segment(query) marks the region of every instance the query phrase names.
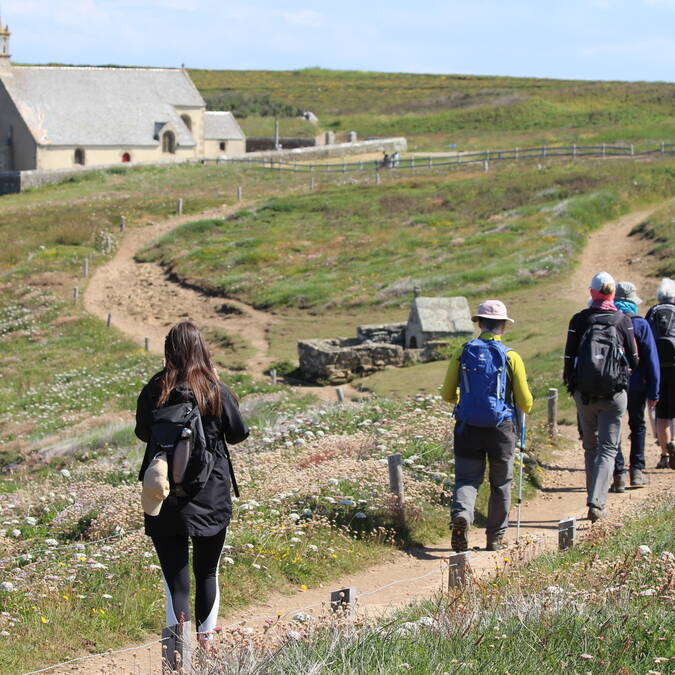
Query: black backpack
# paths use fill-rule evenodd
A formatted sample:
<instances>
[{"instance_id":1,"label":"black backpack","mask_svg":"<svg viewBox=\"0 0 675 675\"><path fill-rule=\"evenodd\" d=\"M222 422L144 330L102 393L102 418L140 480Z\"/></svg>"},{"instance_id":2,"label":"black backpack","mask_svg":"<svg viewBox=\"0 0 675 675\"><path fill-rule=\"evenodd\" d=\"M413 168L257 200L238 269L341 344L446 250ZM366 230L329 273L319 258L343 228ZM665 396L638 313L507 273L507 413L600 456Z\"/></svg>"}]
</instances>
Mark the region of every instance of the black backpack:
<instances>
[{"instance_id":1,"label":"black backpack","mask_svg":"<svg viewBox=\"0 0 675 675\"><path fill-rule=\"evenodd\" d=\"M671 304L662 304L654 307L650 310L649 317L649 322L655 338L659 360L661 367L670 368L675 367L675 305Z\"/></svg>"},{"instance_id":2,"label":"black backpack","mask_svg":"<svg viewBox=\"0 0 675 675\"><path fill-rule=\"evenodd\" d=\"M590 398L599 399L611 398L617 392L627 388L629 375L628 363L622 349L618 327L624 315L619 311L609 313L594 313L589 316L589 324L582 336L578 347L574 378L574 388L582 394Z\"/></svg>"},{"instance_id":3,"label":"black backpack","mask_svg":"<svg viewBox=\"0 0 675 675\"><path fill-rule=\"evenodd\" d=\"M191 402L185 402L152 410L151 436L148 449L151 457L160 452L166 453L169 470L169 481L172 494L178 497L193 497L204 487L213 469L215 458L213 453L208 449L201 418L199 408Z\"/></svg>"}]
</instances>

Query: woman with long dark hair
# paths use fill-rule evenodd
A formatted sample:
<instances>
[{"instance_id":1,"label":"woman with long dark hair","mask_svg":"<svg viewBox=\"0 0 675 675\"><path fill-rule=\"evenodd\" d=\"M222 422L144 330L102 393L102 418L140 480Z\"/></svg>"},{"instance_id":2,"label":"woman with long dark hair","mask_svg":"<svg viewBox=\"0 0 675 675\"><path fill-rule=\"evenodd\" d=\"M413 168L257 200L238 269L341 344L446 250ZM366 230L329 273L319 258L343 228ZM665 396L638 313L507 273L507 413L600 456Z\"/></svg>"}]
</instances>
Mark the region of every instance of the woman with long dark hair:
<instances>
[{"instance_id":1,"label":"woman with long dark hair","mask_svg":"<svg viewBox=\"0 0 675 675\"><path fill-rule=\"evenodd\" d=\"M135 433L142 441L150 442L154 409L182 403L191 403L199 408L207 448L215 457L213 468L204 486L192 497L171 489L164 500L161 495L150 509L145 502L145 532L152 538L161 566L166 590L166 621L168 627L190 620L189 596L190 590L188 552L189 538L193 546L193 569L196 586L195 609L197 635L200 640L209 640L217 622L219 604L218 567L231 514L229 454L225 443L235 444L247 438L249 431L240 414L236 397L218 378L207 347L199 331L191 322L181 322L172 327L165 339L165 368L151 378L140 393L137 404ZM138 478L142 481L153 459L154 451L149 443Z\"/></svg>"}]
</instances>

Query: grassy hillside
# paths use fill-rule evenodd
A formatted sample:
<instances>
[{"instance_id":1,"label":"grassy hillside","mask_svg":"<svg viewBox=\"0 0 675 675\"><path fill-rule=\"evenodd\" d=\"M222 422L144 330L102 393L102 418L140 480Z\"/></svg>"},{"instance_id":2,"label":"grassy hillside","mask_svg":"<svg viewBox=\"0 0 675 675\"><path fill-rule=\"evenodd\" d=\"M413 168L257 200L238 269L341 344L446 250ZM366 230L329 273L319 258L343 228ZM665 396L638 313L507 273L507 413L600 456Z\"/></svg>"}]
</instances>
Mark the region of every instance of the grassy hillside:
<instances>
[{"instance_id":1,"label":"grassy hillside","mask_svg":"<svg viewBox=\"0 0 675 675\"><path fill-rule=\"evenodd\" d=\"M508 168L494 175L453 180L430 178L403 180L383 187L351 186L320 190L319 194L276 198L251 211L243 211L230 218L200 221L173 231L141 254L139 259L159 261L184 280L213 292L235 296L262 308L296 307L321 311L359 307L401 307L407 303L415 284L431 295L474 295L487 289L493 294L531 285L567 270L584 243L585 235L599 224L623 212L632 203L668 196L675 177L675 161L656 165L613 164L554 167L548 170Z\"/></svg>"},{"instance_id":2,"label":"grassy hillside","mask_svg":"<svg viewBox=\"0 0 675 675\"><path fill-rule=\"evenodd\" d=\"M310 68L296 71L221 71L191 70L190 74L209 105L230 107L243 118L245 127L261 129L260 114L283 115L285 105L298 110L311 110L319 116L322 127L340 131L356 130L361 136L403 135L411 137L411 145L423 149L444 149L448 143L456 143L462 148L538 144L542 142L600 142L658 140L675 137L675 83L601 82L545 79L336 71ZM296 124L287 116L282 122L282 127Z\"/></svg>"},{"instance_id":3,"label":"grassy hillside","mask_svg":"<svg viewBox=\"0 0 675 675\"><path fill-rule=\"evenodd\" d=\"M659 261L657 272L664 276L675 277L675 199L655 213L650 219L635 229L635 234L640 234L654 241L653 253Z\"/></svg>"}]
</instances>

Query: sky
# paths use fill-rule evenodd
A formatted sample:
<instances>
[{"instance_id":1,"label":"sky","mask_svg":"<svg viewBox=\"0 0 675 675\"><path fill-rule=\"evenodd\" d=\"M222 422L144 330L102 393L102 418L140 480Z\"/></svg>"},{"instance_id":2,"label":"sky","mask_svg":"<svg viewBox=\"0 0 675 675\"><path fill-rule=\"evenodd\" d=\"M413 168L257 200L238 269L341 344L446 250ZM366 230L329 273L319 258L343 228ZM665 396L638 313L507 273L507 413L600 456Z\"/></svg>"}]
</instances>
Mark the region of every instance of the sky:
<instances>
[{"instance_id":1,"label":"sky","mask_svg":"<svg viewBox=\"0 0 675 675\"><path fill-rule=\"evenodd\" d=\"M279 0L0 0L0 13L12 32L11 47L13 61L23 63L109 64L222 69L289 70L317 66L334 69L424 73L524 76L577 79L675 81L675 0L418 0L301 2Z\"/></svg>"}]
</instances>

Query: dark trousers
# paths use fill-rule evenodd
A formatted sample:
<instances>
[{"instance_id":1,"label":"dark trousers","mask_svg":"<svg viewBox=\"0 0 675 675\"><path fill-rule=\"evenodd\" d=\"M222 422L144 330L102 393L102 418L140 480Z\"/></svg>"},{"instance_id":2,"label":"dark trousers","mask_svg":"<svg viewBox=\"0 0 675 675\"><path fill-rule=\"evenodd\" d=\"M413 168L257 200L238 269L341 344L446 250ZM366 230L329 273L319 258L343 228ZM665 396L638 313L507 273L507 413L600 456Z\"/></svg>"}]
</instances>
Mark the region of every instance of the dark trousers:
<instances>
[{"instance_id":1,"label":"dark trousers","mask_svg":"<svg viewBox=\"0 0 675 675\"><path fill-rule=\"evenodd\" d=\"M196 629L198 633L208 633L215 628L218 615L219 602L218 569L226 534L225 528L221 533L207 537L192 537L193 549L193 570L195 578L195 611L197 624ZM166 600L166 618L167 626L173 626L182 620L186 621L190 620L189 540L187 536L153 537L152 540L157 552L165 582Z\"/></svg>"},{"instance_id":2,"label":"dark trousers","mask_svg":"<svg viewBox=\"0 0 675 675\"><path fill-rule=\"evenodd\" d=\"M630 468L643 470L646 466L645 461L645 442L646 438L645 407L647 398L646 392L634 391L628 391L628 400L627 404L628 418L628 422L630 430ZM614 475L620 474L625 472L625 461L620 444L615 460Z\"/></svg>"},{"instance_id":3,"label":"dark trousers","mask_svg":"<svg viewBox=\"0 0 675 675\"><path fill-rule=\"evenodd\" d=\"M502 535L508 527L508 517L510 508L516 438L514 424L510 420L495 428L483 428L457 422L454 435L455 465L455 486L451 511L452 519L463 516L469 525L473 523L476 498L478 490L484 478L487 459L489 467L490 494L486 526L486 532L489 537Z\"/></svg>"}]
</instances>

